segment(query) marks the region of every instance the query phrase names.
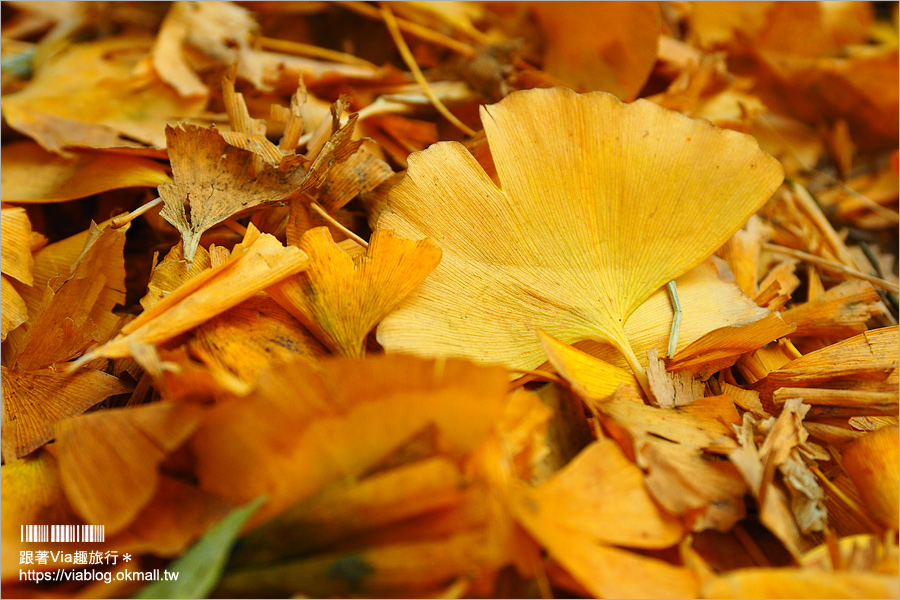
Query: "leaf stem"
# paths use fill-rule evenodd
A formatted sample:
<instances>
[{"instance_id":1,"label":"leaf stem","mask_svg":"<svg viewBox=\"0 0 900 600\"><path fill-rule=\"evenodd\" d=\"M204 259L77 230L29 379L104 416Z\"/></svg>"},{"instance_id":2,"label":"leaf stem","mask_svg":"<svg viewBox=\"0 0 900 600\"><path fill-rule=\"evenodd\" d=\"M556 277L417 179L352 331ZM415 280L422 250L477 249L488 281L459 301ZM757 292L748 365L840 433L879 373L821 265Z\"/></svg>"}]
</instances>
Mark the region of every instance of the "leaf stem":
<instances>
[{"instance_id":1,"label":"leaf stem","mask_svg":"<svg viewBox=\"0 0 900 600\"><path fill-rule=\"evenodd\" d=\"M655 397L651 390L646 372L629 344L623 334L620 340L615 341L614 344L624 356L648 401L655 405Z\"/></svg>"},{"instance_id":2,"label":"leaf stem","mask_svg":"<svg viewBox=\"0 0 900 600\"><path fill-rule=\"evenodd\" d=\"M678 295L675 281L673 280L668 282L667 286L674 313L666 356L670 359L674 356L677 345L680 325L682 317L682 311Z\"/></svg>"}]
</instances>

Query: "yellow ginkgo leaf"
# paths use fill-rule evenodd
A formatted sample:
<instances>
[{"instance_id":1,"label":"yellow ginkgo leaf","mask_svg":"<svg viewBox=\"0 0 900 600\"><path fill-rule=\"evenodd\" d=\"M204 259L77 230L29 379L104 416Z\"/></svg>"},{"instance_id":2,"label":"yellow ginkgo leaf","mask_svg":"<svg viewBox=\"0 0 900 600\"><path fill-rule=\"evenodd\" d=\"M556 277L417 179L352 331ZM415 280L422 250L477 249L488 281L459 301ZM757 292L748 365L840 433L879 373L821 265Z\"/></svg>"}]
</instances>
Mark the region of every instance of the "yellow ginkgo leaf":
<instances>
[{"instance_id":1,"label":"yellow ginkgo leaf","mask_svg":"<svg viewBox=\"0 0 900 600\"><path fill-rule=\"evenodd\" d=\"M326 227L319 227L306 232L300 242L300 248L310 256L310 265L307 270L269 289L268 293L315 334L318 339L332 350L345 356L360 357L365 353L365 338L374 326L400 303L440 263L441 251L429 240L413 241L395 238L390 231L378 231L373 234L366 254L353 258L335 243Z\"/></svg>"},{"instance_id":2,"label":"yellow ginkgo leaf","mask_svg":"<svg viewBox=\"0 0 900 600\"><path fill-rule=\"evenodd\" d=\"M60 202L90 196L104 191L134 187L156 187L170 180L165 166L148 158L124 154L86 150L73 151L71 159L48 152L32 141L19 141L2 147L2 198L4 202L29 203Z\"/></svg>"},{"instance_id":3,"label":"yellow ginkgo leaf","mask_svg":"<svg viewBox=\"0 0 900 600\"><path fill-rule=\"evenodd\" d=\"M135 69L153 43L152 37L127 35L105 37L98 40L72 45L42 63L27 86L23 90L2 97L3 116L11 127L31 137L47 150L63 154L66 146L110 147L135 146L134 140L158 147L165 146L165 124L170 119L185 119L199 115L206 105L204 98L183 98L161 80L151 69Z\"/></svg>"},{"instance_id":4,"label":"yellow ginkgo leaf","mask_svg":"<svg viewBox=\"0 0 900 600\"><path fill-rule=\"evenodd\" d=\"M626 384L636 385L637 381L632 374L622 369L557 340L543 331L539 331L540 339L549 361L557 371L572 387L575 391L586 399L601 400L609 396L615 392L619 385Z\"/></svg>"},{"instance_id":5,"label":"yellow ginkgo leaf","mask_svg":"<svg viewBox=\"0 0 900 600\"><path fill-rule=\"evenodd\" d=\"M52 439L54 426L59 420L82 413L110 396L130 392L132 387L118 378L95 369L85 369L73 376L48 368L30 371L1 367L4 390L3 436L15 440L8 444L4 442L4 459L8 460L28 454Z\"/></svg>"},{"instance_id":6,"label":"yellow ginkgo leaf","mask_svg":"<svg viewBox=\"0 0 900 600\"><path fill-rule=\"evenodd\" d=\"M377 225L406 238L434 238L443 250L443 262L401 308L381 322L377 338L387 349L436 356L462 356L482 362L500 362L515 368L532 369L544 360L536 330L541 329L568 344L585 338L608 341L622 353L643 385L647 379L625 333L625 321L655 290L705 260L757 211L781 182L784 172L777 161L762 151L751 137L688 118L641 100L627 106L604 92L580 95L562 88L520 91L481 111L500 185L499 189L460 143L440 143L410 158L406 179L391 191L389 202Z\"/></svg>"},{"instance_id":7,"label":"yellow ginkgo leaf","mask_svg":"<svg viewBox=\"0 0 900 600\"><path fill-rule=\"evenodd\" d=\"M3 208L0 212L0 243L2 247L0 254L0 270L4 274L28 285L33 284L33 277L32 272L34 264L31 252L31 224L24 208ZM3 161L5 166L7 161Z\"/></svg>"},{"instance_id":8,"label":"yellow ginkgo leaf","mask_svg":"<svg viewBox=\"0 0 900 600\"><path fill-rule=\"evenodd\" d=\"M9 332L16 328L27 320L27 308L25 303L12 284L5 276L0 277L0 322L3 322L0 326L0 340L5 341Z\"/></svg>"}]
</instances>

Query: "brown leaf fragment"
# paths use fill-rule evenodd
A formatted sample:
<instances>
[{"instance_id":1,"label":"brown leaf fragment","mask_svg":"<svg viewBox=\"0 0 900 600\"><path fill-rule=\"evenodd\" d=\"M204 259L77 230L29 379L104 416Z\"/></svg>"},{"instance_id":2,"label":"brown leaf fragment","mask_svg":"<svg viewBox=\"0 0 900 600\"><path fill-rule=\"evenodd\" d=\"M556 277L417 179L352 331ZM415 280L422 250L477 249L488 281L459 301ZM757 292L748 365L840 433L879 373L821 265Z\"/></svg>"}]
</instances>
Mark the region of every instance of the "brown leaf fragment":
<instances>
[{"instance_id":1,"label":"brown leaf fragment","mask_svg":"<svg viewBox=\"0 0 900 600\"><path fill-rule=\"evenodd\" d=\"M281 201L297 193L306 178L302 157L287 157L276 167L266 164L256 173L253 168L253 153L235 147L227 143L215 128L203 128L191 125L184 125L178 128L166 127L167 146L173 170L173 182L161 185L158 189L165 205L159 213L182 233L185 260L192 261L203 232L237 213L263 204ZM186 212L186 205L190 206L190 212Z\"/></svg>"},{"instance_id":2,"label":"brown leaf fragment","mask_svg":"<svg viewBox=\"0 0 900 600\"><path fill-rule=\"evenodd\" d=\"M727 453L736 446L728 423L739 423L739 417L730 398L723 396L696 399L691 404L675 408L656 408L644 405L631 387L621 386L614 396L602 402L591 402L605 427L646 473L645 483L658 503L671 513L683 515L689 512L694 529L713 527L725 531L744 516L744 506L741 498L746 490L746 485L735 467L711 453Z\"/></svg>"},{"instance_id":3,"label":"brown leaf fragment","mask_svg":"<svg viewBox=\"0 0 900 600\"><path fill-rule=\"evenodd\" d=\"M771 372L762 380L753 386L759 392L764 402L771 400L775 391L783 387L866 391L896 394L898 382L898 328L894 326L872 330L802 356Z\"/></svg>"},{"instance_id":4,"label":"brown leaf fragment","mask_svg":"<svg viewBox=\"0 0 900 600\"><path fill-rule=\"evenodd\" d=\"M158 467L167 454L183 443L199 424L202 410L197 407L183 404L157 403L136 408L118 409L96 412L61 421L56 428L57 451L63 488L74 509L88 523L105 525L109 534L116 533L129 524L154 496L159 480ZM97 473L106 474L103 486L97 484Z\"/></svg>"},{"instance_id":5,"label":"brown leaf fragment","mask_svg":"<svg viewBox=\"0 0 900 600\"><path fill-rule=\"evenodd\" d=\"M648 364L647 373L651 389L659 406L665 408L671 408L689 404L695 400L704 396L706 387L703 382L695 379L690 372L682 372L671 374L666 372L665 363L658 358L658 352L655 348L648 351Z\"/></svg>"},{"instance_id":6,"label":"brown leaf fragment","mask_svg":"<svg viewBox=\"0 0 900 600\"><path fill-rule=\"evenodd\" d=\"M692 530L696 531L711 528L721 531L727 531L744 516L746 511L743 498L747 488L737 469L727 461L715 458L693 447L647 436L636 448L637 464L646 471L645 484L657 502L670 513L687 516Z\"/></svg>"},{"instance_id":7,"label":"brown leaf fragment","mask_svg":"<svg viewBox=\"0 0 900 600\"><path fill-rule=\"evenodd\" d=\"M32 452L53 438L53 426L62 419L80 414L112 395L128 393L132 388L120 379L94 369L86 369L72 376L48 368L29 371L2 367L4 412L3 436L13 439L14 455L7 456L4 443L4 460L8 461Z\"/></svg>"},{"instance_id":8,"label":"brown leaf fragment","mask_svg":"<svg viewBox=\"0 0 900 600\"><path fill-rule=\"evenodd\" d=\"M880 299L876 290L870 283L858 280L844 281L813 300L796 306L782 313L782 318L789 324L793 323L797 328L792 336L822 337L836 339L845 339L866 331L866 323L869 319L882 313Z\"/></svg>"}]
</instances>

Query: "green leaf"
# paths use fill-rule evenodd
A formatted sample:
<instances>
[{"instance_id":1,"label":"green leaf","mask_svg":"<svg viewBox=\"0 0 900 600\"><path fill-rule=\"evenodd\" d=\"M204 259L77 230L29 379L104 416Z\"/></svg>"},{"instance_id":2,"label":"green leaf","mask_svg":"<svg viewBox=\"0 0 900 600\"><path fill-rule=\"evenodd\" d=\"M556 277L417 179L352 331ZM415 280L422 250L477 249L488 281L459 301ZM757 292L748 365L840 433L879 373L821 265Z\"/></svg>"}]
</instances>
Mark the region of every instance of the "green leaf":
<instances>
[{"instance_id":1,"label":"green leaf","mask_svg":"<svg viewBox=\"0 0 900 600\"><path fill-rule=\"evenodd\" d=\"M158 598L162 599L205 598L219 581L231 550L244 523L266 500L265 496L260 496L248 504L229 513L225 518L212 528L190 549L166 568L169 573L177 574L177 580L166 581L164 576L142 589L134 598Z\"/></svg>"}]
</instances>

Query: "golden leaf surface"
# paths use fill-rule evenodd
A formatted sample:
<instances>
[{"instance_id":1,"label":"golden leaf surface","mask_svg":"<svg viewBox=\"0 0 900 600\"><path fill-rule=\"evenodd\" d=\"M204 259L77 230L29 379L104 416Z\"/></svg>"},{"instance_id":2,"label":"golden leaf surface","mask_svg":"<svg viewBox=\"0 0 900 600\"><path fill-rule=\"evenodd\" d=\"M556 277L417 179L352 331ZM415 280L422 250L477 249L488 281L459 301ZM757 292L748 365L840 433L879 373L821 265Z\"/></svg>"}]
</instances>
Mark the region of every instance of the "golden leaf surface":
<instances>
[{"instance_id":1,"label":"golden leaf surface","mask_svg":"<svg viewBox=\"0 0 900 600\"><path fill-rule=\"evenodd\" d=\"M94 412L63 421L56 427L57 447L62 485L74 509L87 523L104 524L110 534L123 529L153 497L159 480L157 468L166 455L187 439L200 422L201 410L196 406L168 403L154 403L139 407ZM96 474L102 472L115 473L114 477L108 477L104 486L96 486Z\"/></svg>"},{"instance_id":2,"label":"golden leaf surface","mask_svg":"<svg viewBox=\"0 0 900 600\"><path fill-rule=\"evenodd\" d=\"M318 339L334 352L351 357L361 357L365 352L365 339L370 330L398 305L440 263L441 251L429 240L411 241L397 238L389 231L380 230L373 234L365 255L352 257L335 244L327 228L319 227L305 232L298 246L310 256L310 264L307 270L268 289L269 294L314 333Z\"/></svg>"},{"instance_id":3,"label":"golden leaf surface","mask_svg":"<svg viewBox=\"0 0 900 600\"><path fill-rule=\"evenodd\" d=\"M547 40L547 47L544 65L546 71L566 83L584 91L602 91L611 93L623 100L632 100L643 87L656 61L657 45L661 24L659 7L652 3L620 2L606 2L586 5L576 2L558 2L552 5L533 1L530 7L536 14Z\"/></svg>"},{"instance_id":4,"label":"golden leaf surface","mask_svg":"<svg viewBox=\"0 0 900 600\"><path fill-rule=\"evenodd\" d=\"M516 368L534 368L544 360L536 329L542 329L566 343L592 338L609 342L624 354L638 378L645 376L624 332L625 321L656 289L702 262L721 245L769 198L784 176L780 164L760 150L753 138L691 119L640 100L628 106L604 93L580 95L561 88L520 91L480 111L501 186L497 186L459 143L439 143L411 158L406 178L391 191L388 210L379 218L378 229L392 229L402 237L435 239L444 253L441 265L403 305L379 325L378 339L387 350L438 356L462 356L481 362L500 362Z\"/></svg>"},{"instance_id":5,"label":"golden leaf surface","mask_svg":"<svg viewBox=\"0 0 900 600\"><path fill-rule=\"evenodd\" d=\"M185 118L199 114L206 102L200 100L180 97L152 72L135 75L137 63L151 46L153 39L139 36L111 37L76 45L46 61L36 72L29 85L24 90L2 97L3 116L11 127L30 136L48 151L62 153L66 147L79 145L97 148L135 145L132 139L157 147L165 147L165 123L174 116Z\"/></svg>"}]
</instances>

